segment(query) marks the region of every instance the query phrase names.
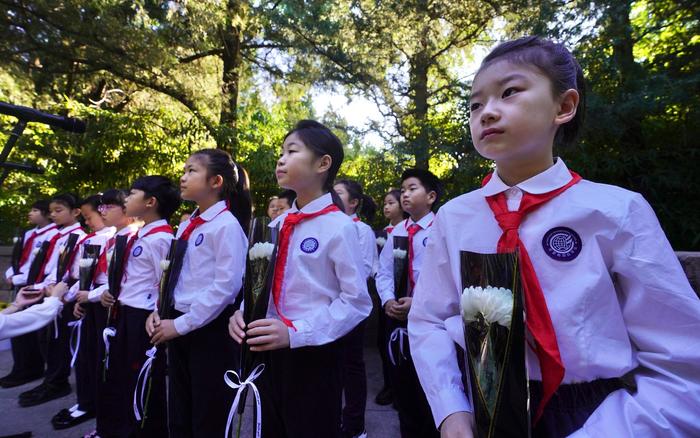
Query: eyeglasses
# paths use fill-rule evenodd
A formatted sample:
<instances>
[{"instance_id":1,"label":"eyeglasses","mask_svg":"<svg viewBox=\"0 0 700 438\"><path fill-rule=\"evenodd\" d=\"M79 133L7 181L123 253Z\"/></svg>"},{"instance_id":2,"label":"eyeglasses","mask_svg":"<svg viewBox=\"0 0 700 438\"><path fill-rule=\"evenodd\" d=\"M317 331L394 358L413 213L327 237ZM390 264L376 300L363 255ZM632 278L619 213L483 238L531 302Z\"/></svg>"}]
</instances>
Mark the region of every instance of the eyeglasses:
<instances>
[{"instance_id":1,"label":"eyeglasses","mask_svg":"<svg viewBox=\"0 0 700 438\"><path fill-rule=\"evenodd\" d=\"M109 210L113 208L119 207L119 206L111 204L100 204L97 209L100 214L104 214L105 213Z\"/></svg>"}]
</instances>

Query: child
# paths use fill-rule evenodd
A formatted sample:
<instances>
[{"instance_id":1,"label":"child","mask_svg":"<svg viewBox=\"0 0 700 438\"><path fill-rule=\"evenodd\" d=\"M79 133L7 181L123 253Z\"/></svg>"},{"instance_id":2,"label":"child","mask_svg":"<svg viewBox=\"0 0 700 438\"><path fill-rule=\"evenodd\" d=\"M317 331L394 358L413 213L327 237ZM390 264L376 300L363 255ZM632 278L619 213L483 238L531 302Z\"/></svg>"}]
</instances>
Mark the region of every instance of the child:
<instances>
[{"instance_id":1,"label":"child","mask_svg":"<svg viewBox=\"0 0 700 438\"><path fill-rule=\"evenodd\" d=\"M106 308L119 306L114 321L108 323L114 332L109 341L109 363L103 371L106 380L99 379L97 400L100 416L97 434L101 437L131 437L136 436L167 437L165 374L165 362L160 358L154 363L148 410L149 415L143 423L137 422L133 410L133 395L139 371L146 358L145 353L150 347L149 338L144 330L145 322L154 309L159 290L159 280L162 274L161 261L166 259L173 236L168 220L181 204L177 189L168 178L153 175L139 178L133 183L125 202L125 214L132 218L139 218L145 225L128 240L119 291L110 290L107 284L99 288L102 306Z\"/></svg>"},{"instance_id":2,"label":"child","mask_svg":"<svg viewBox=\"0 0 700 438\"><path fill-rule=\"evenodd\" d=\"M482 188L461 196L445 205L435 220L409 322L410 341L419 374L443 437L471 437L471 405L463 387L454 342L464 345L460 312L461 277L460 252L490 253L520 251L520 268L534 273L534 281L522 274L527 323L537 322L540 327L527 326L530 339L527 355L533 415L544 403L544 413L534 423L533 436L625 436L698 436L700 353L697 334L700 329L700 305L649 204L639 195L617 187L590 182L569 171L561 159L552 157L553 143L572 143L581 127L584 110L584 77L578 64L565 46L532 36L500 44L483 61L472 85L470 129L478 153L496 162L496 169ZM618 379L629 372L637 390L626 390ZM555 392L542 394L542 387L554 388Z\"/></svg>"},{"instance_id":3,"label":"child","mask_svg":"<svg viewBox=\"0 0 700 438\"><path fill-rule=\"evenodd\" d=\"M51 239L57 231L56 225L51 222L48 200L38 200L32 205L28 214L28 221L36 227L24 233L22 253L19 262L19 272L14 272L10 266L5 274L5 278L13 287L18 288L24 286L27 282L27 275L34 260L35 252L47 239ZM0 386L7 388L19 386L37 379L43 375L44 369L44 361L40 351L37 332L31 332L11 339L13 361L13 367L10 373L0 380Z\"/></svg>"},{"instance_id":4,"label":"child","mask_svg":"<svg viewBox=\"0 0 700 438\"><path fill-rule=\"evenodd\" d=\"M406 213L402 210L400 201L401 193L401 189L392 189L384 196L383 213L385 218L390 222L384 229L387 234L391 233L396 225L397 225L406 218Z\"/></svg>"},{"instance_id":5,"label":"child","mask_svg":"<svg viewBox=\"0 0 700 438\"><path fill-rule=\"evenodd\" d=\"M77 318L79 322L70 323L79 333L71 335L80 341L76 347L77 357L73 357L75 372L77 403L70 408L59 411L52 419L52 425L57 430L69 428L82 423L94 417L95 413L95 398L97 383L96 373L97 369L97 339L95 335L94 320L94 315L91 309L83 309L87 297L86 292L82 303L76 303L73 310L73 316ZM114 227L106 227L98 210L102 197L101 195L93 195L84 199L80 204L81 215L89 228L93 232L82 238L71 268L71 278L80 279L80 261L84 256L86 245L90 245L102 248L114 233ZM80 282L75 282L63 299L67 301L75 301L79 292Z\"/></svg>"},{"instance_id":6,"label":"child","mask_svg":"<svg viewBox=\"0 0 700 438\"><path fill-rule=\"evenodd\" d=\"M363 356L364 346L365 319L353 329L345 338L343 389L345 394L345 405L343 409L342 428L342 437L366 437L364 417L366 405L367 387L365 365ZM345 180L338 180L334 186L334 190L340 198L345 208L345 213L350 216L357 227L362 256L365 277L367 281L374 276L378 257L375 235L371 227L359 219L357 212L368 220L372 220L376 211L376 205L370 197L364 194L361 185L355 181Z\"/></svg>"},{"instance_id":7,"label":"child","mask_svg":"<svg viewBox=\"0 0 700 438\"><path fill-rule=\"evenodd\" d=\"M427 400L419 383L408 346L403 343L406 332L406 319L411 306L413 292L416 282L420 276L429 230L435 217L434 213L442 194L442 186L438 178L429 171L420 169L408 169L403 172L401 179L401 201L403 210L411 216L394 227L389 235L381 253L377 278L377 287L381 302L387 316L388 350L392 359L390 370L394 399L399 412L401 437L429 437L438 435L433 425ZM395 260L394 251L396 238L404 238L407 242L404 257L407 261L406 278L400 283L405 285L405 296L398 298L395 294L401 286L395 284Z\"/></svg>"},{"instance_id":8,"label":"child","mask_svg":"<svg viewBox=\"0 0 700 438\"><path fill-rule=\"evenodd\" d=\"M26 286L21 290L33 289L43 291L49 291L57 283L63 281L68 282L71 286L69 268L62 272L58 272L77 248L76 242L85 235L77 219L80 214L78 197L68 193L55 196L50 201L51 218L58 228L58 232L51 238L46 260L34 285ZM70 330L67 324L72 318L73 306L66 303L52 327L48 329L46 357L47 368L44 380L39 386L20 394L19 405L25 407L35 406L66 395L72 391L68 380L70 373L70 351L69 346ZM74 246L69 246L71 239Z\"/></svg>"},{"instance_id":9,"label":"child","mask_svg":"<svg viewBox=\"0 0 700 438\"><path fill-rule=\"evenodd\" d=\"M277 204L278 198L277 196L273 196L268 199L267 216L272 220L274 220L279 214Z\"/></svg>"},{"instance_id":10,"label":"child","mask_svg":"<svg viewBox=\"0 0 700 438\"><path fill-rule=\"evenodd\" d=\"M339 139L325 126L315 121L301 121L285 138L276 169L277 180L281 187L294 190L297 196L292 207L269 225L280 229L272 289L266 318L253 321L246 328L241 311L236 312L229 325L229 333L239 344L245 340L253 352L267 352L266 368L259 379L262 408L262 435L269 437L338 437L340 432L342 393L342 338L368 316L371 309L371 301L366 288L366 275L362 266L357 228L338 206L342 204L333 190L333 182L343 160L343 149Z\"/></svg>"},{"instance_id":11,"label":"child","mask_svg":"<svg viewBox=\"0 0 700 438\"><path fill-rule=\"evenodd\" d=\"M86 326L84 330L85 336L81 341L81 346L87 342L86 349L91 352L86 354L85 360L93 362L89 365L93 373L92 378L95 386L85 388L90 394L78 393L79 400L92 397L94 402L97 429L86 435L88 437L98 436L98 430L103 433L108 433L106 420L109 414L99 402L97 395L103 383L103 360L105 356L105 347L103 334L107 324L107 310L101 305L101 295L107 288L108 280L108 265L111 261L117 236L125 236L128 240L137 233L139 226L126 213L125 205L128 194L125 190L117 189L109 189L102 194L98 210L106 227L109 236L101 249L91 290L81 290L77 292L76 298L79 308L83 310Z\"/></svg>"},{"instance_id":12,"label":"child","mask_svg":"<svg viewBox=\"0 0 700 438\"><path fill-rule=\"evenodd\" d=\"M180 178L181 198L197 203L198 208L190 219L178 228L177 237L188 242L181 270L173 294L175 319L160 320L156 312L149 317L146 328L153 344L157 345L168 341L169 403L169 428L171 437L204 437L223 436L229 407L234 396L222 379L228 369L238 369L238 348L226 334L228 319L233 313L233 304L242 286L248 245L246 235L252 212L245 174L235 164L228 153L217 149L205 149L196 152L186 161L184 175Z\"/></svg>"},{"instance_id":13,"label":"child","mask_svg":"<svg viewBox=\"0 0 700 438\"><path fill-rule=\"evenodd\" d=\"M378 321L378 326L376 339L376 343L382 363L383 387L378 393L375 398L375 403L382 405L389 405L393 403L393 393L390 380L391 364L387 349L389 339L387 329L387 317L381 304L381 299L378 299L379 309L377 313ZM377 242L378 251L381 252L384 244L396 225L403 221L407 216L401 207L400 201L401 193L400 189L392 189L386 193L383 203L383 215L390 223L382 229L375 231ZM373 294L376 300L379 296Z\"/></svg>"},{"instance_id":14,"label":"child","mask_svg":"<svg viewBox=\"0 0 700 438\"><path fill-rule=\"evenodd\" d=\"M277 215L280 215L290 209L296 196L293 190L286 189L279 193L276 204L277 210Z\"/></svg>"}]
</instances>

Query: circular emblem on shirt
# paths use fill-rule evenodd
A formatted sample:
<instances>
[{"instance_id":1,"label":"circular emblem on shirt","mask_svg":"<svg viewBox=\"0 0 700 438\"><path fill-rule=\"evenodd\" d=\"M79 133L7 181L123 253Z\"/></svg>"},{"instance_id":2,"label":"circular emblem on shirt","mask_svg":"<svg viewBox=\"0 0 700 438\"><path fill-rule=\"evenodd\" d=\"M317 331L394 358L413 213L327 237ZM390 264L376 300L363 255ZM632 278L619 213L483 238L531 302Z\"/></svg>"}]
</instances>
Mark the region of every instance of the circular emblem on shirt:
<instances>
[{"instance_id":1,"label":"circular emblem on shirt","mask_svg":"<svg viewBox=\"0 0 700 438\"><path fill-rule=\"evenodd\" d=\"M580 236L572 229L565 227L557 227L548 231L543 237L542 244L545 251L550 258L560 261L570 261L576 258L579 254L581 250L582 244Z\"/></svg>"},{"instance_id":2,"label":"circular emblem on shirt","mask_svg":"<svg viewBox=\"0 0 700 438\"><path fill-rule=\"evenodd\" d=\"M427 245L428 238L427 236L423 239L422 243L425 248Z\"/></svg>"},{"instance_id":3,"label":"circular emblem on shirt","mask_svg":"<svg viewBox=\"0 0 700 438\"><path fill-rule=\"evenodd\" d=\"M303 252L307 253L311 253L315 252L318 248L319 247L319 243L317 239L313 238L305 238L301 243L300 248Z\"/></svg>"},{"instance_id":4,"label":"circular emblem on shirt","mask_svg":"<svg viewBox=\"0 0 700 438\"><path fill-rule=\"evenodd\" d=\"M41 247L42 243L43 242L37 241L34 245L35 248L37 248Z\"/></svg>"},{"instance_id":5,"label":"circular emblem on shirt","mask_svg":"<svg viewBox=\"0 0 700 438\"><path fill-rule=\"evenodd\" d=\"M133 250L132 255L135 257L137 257L141 255L143 251L143 248L140 246L138 246Z\"/></svg>"},{"instance_id":6,"label":"circular emblem on shirt","mask_svg":"<svg viewBox=\"0 0 700 438\"><path fill-rule=\"evenodd\" d=\"M196 239L195 242L195 246L198 246L202 244L204 239L204 238L203 234L199 234Z\"/></svg>"},{"instance_id":7,"label":"circular emblem on shirt","mask_svg":"<svg viewBox=\"0 0 700 438\"><path fill-rule=\"evenodd\" d=\"M88 239L84 241L83 244L84 245L89 245L90 243L90 239Z\"/></svg>"}]
</instances>

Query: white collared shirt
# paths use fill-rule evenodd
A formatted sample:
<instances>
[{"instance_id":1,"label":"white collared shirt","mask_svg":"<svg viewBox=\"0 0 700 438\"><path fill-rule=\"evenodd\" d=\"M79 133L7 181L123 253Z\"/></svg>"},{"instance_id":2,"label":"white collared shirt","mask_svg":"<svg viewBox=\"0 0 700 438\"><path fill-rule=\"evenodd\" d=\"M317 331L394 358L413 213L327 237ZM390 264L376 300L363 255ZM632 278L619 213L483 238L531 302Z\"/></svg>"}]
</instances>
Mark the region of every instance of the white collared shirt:
<instances>
[{"instance_id":1,"label":"white collared shirt","mask_svg":"<svg viewBox=\"0 0 700 438\"><path fill-rule=\"evenodd\" d=\"M145 236L148 232L157 227L167 225L167 221L161 219L144 226L137 233L137 238L131 247L124 272L122 276L118 300L122 304L130 307L147 310L154 310L156 301L158 297L159 287L162 271L160 261L166 259L173 236L167 232L160 232ZM101 296L104 290L109 290L109 285L105 284L92 291Z\"/></svg>"},{"instance_id":2,"label":"white collared shirt","mask_svg":"<svg viewBox=\"0 0 700 438\"><path fill-rule=\"evenodd\" d=\"M62 302L56 297L51 296L44 299L42 303L30 307L18 312L11 314L0 314L0 340L7 339L22 335L39 329L49 324L57 315L63 307Z\"/></svg>"},{"instance_id":3,"label":"white collared shirt","mask_svg":"<svg viewBox=\"0 0 700 438\"><path fill-rule=\"evenodd\" d=\"M632 371L638 391L618 390L610 394L575 435L595 437L604 436L699 436L698 416L700 409L700 302L691 287L651 208L641 195L616 187L583 180L526 216L521 224L519 235L528 252L545 296L566 371L563 384L619 377ZM455 343L465 346L459 303L462 289L460 270L460 252L495 253L502 232L484 198L504 191L511 202L519 191L541 194L564 186L572 177L560 158L553 167L511 189L495 175L486 186L452 200L442 207L434 224L409 317L409 336L414 364L438 425L451 413L472 410L462 387L461 376L456 359ZM536 355L528 348L527 355L529 378L541 379ZM567 238L557 246L548 238L554 231Z\"/></svg>"},{"instance_id":4,"label":"white collared shirt","mask_svg":"<svg viewBox=\"0 0 700 438\"><path fill-rule=\"evenodd\" d=\"M29 255L25 261L20 267L20 271L18 274L14 274L12 267L8 268L5 274L6 278L11 281L14 286L21 286L26 284L28 273L36 254L35 253L42 245L44 241L51 239L58 231L54 223L50 223L42 228L36 228L36 227L25 232L23 240L26 244L33 233L37 233L38 234L32 243L33 247L30 251Z\"/></svg>"},{"instance_id":5,"label":"white collared shirt","mask_svg":"<svg viewBox=\"0 0 700 438\"><path fill-rule=\"evenodd\" d=\"M435 214L431 211L417 222L414 222L410 217L398 223L388 235L379 257L379 267L376 279L378 293L383 306L388 301L395 298L394 269L393 236L408 237L408 227L415 223L422 228L414 235L413 242L413 279L417 282L420 276L422 264L430 230Z\"/></svg>"},{"instance_id":6,"label":"white collared shirt","mask_svg":"<svg viewBox=\"0 0 700 438\"><path fill-rule=\"evenodd\" d=\"M71 267L71 277L75 279L79 279L80 273L80 260L84 255L84 250L86 245L93 245L101 247L98 254L101 254L108 240L114 235L116 228L114 227L106 227L96 232L93 236L86 238L81 242L78 253L74 259L73 264ZM80 287L80 282L76 281L71 287L64 297L64 301L73 301Z\"/></svg>"},{"instance_id":7,"label":"white collared shirt","mask_svg":"<svg viewBox=\"0 0 700 438\"><path fill-rule=\"evenodd\" d=\"M180 335L186 334L209 323L221 313L225 307L232 304L240 291L243 279L248 245L247 238L236 218L226 208L225 201L220 201L201 213L201 217L207 221L195 229L189 237L181 272L173 293L175 310L185 313L174 320L175 328ZM181 235L189 224L189 219L178 226L177 237Z\"/></svg>"},{"instance_id":8,"label":"white collared shirt","mask_svg":"<svg viewBox=\"0 0 700 438\"><path fill-rule=\"evenodd\" d=\"M106 259L108 264L111 262L111 259L114 248L114 241L112 245L108 250L107 246L110 240L119 236L127 236L127 243L129 238L139 230L139 225L132 223L113 234L106 240L101 249L100 256L107 250ZM88 295L88 302L99 302L104 291L108 290L108 272L99 272L95 278L94 285L100 285L91 290Z\"/></svg>"},{"instance_id":9,"label":"white collared shirt","mask_svg":"<svg viewBox=\"0 0 700 438\"><path fill-rule=\"evenodd\" d=\"M377 251L376 238L374 232L370 226L360 220L356 213L350 216L356 226L358 231L363 265L366 278L373 276L376 272L376 268L378 260L378 255Z\"/></svg>"},{"instance_id":10,"label":"white collared shirt","mask_svg":"<svg viewBox=\"0 0 700 438\"><path fill-rule=\"evenodd\" d=\"M63 279L57 279L56 277L59 258L62 251L64 251L70 234L78 234L78 241L87 234L82 229L80 223L76 223L74 224L63 228L57 231L61 236L57 241L48 261L45 266L44 273L44 279L40 282L35 284L33 288L41 290L47 286L54 284ZM69 269L65 272L69 274Z\"/></svg>"},{"instance_id":11,"label":"white collared shirt","mask_svg":"<svg viewBox=\"0 0 700 438\"><path fill-rule=\"evenodd\" d=\"M305 220L296 225L290 239L289 250L279 304L282 314L292 322L297 330L289 328L290 348L324 345L339 339L355 327L369 315L372 305L367 288L359 242L358 229L349 217L340 211L334 211L329 213ZM333 203L331 195L326 194L309 203L301 209L301 213L312 213L322 210ZM269 224L271 228L281 227L288 214L299 211L295 200L292 207ZM268 307L268 318L278 318L272 295Z\"/></svg>"}]
</instances>

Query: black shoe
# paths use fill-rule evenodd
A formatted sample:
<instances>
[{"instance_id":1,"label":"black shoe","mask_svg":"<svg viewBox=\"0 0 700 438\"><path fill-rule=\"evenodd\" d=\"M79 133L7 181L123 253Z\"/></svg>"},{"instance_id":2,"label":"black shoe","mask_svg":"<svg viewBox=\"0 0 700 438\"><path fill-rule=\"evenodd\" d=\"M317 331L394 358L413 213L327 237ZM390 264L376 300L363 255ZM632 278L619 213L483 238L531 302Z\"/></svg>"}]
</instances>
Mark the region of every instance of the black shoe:
<instances>
[{"instance_id":1,"label":"black shoe","mask_svg":"<svg viewBox=\"0 0 700 438\"><path fill-rule=\"evenodd\" d=\"M393 393L392 388L384 386L375 398L375 403L383 406L387 405L392 404L393 400Z\"/></svg>"},{"instance_id":2,"label":"black shoe","mask_svg":"<svg viewBox=\"0 0 700 438\"><path fill-rule=\"evenodd\" d=\"M72 417L69 412L67 417L57 421L52 420L52 424L55 430L59 430L66 429L78 425L95 417L95 414L91 412L87 412L77 417Z\"/></svg>"},{"instance_id":3,"label":"black shoe","mask_svg":"<svg viewBox=\"0 0 700 438\"><path fill-rule=\"evenodd\" d=\"M57 422L64 421L65 421L71 417L71 411L68 409L64 408L55 415L52 417L51 422L53 424Z\"/></svg>"},{"instance_id":4,"label":"black shoe","mask_svg":"<svg viewBox=\"0 0 700 438\"><path fill-rule=\"evenodd\" d=\"M20 400L33 397L39 392L43 392L46 386L46 382L42 382L42 383L35 387L29 390L22 393L20 393L19 398Z\"/></svg>"},{"instance_id":5,"label":"black shoe","mask_svg":"<svg viewBox=\"0 0 700 438\"><path fill-rule=\"evenodd\" d=\"M40 373L26 376L7 375L0 380L0 387L6 388L10 388L23 385L27 383L31 382L43 377L43 372Z\"/></svg>"},{"instance_id":6,"label":"black shoe","mask_svg":"<svg viewBox=\"0 0 700 438\"><path fill-rule=\"evenodd\" d=\"M30 407L45 403L49 401L69 395L71 392L70 384L67 383L59 386L45 385L43 390L35 393L33 396L28 396L25 398L20 398L19 403L20 407Z\"/></svg>"}]
</instances>

